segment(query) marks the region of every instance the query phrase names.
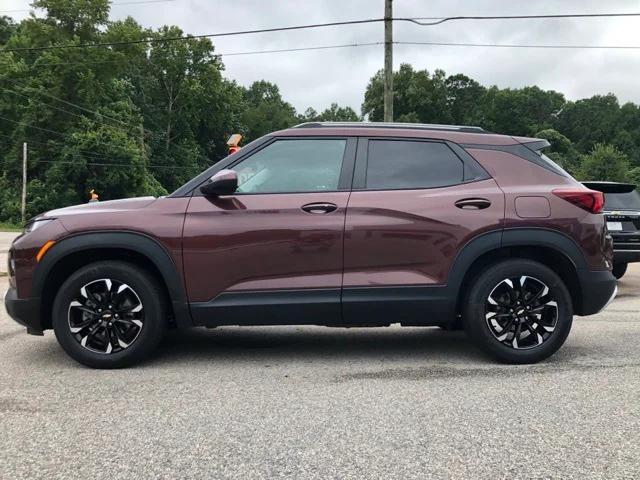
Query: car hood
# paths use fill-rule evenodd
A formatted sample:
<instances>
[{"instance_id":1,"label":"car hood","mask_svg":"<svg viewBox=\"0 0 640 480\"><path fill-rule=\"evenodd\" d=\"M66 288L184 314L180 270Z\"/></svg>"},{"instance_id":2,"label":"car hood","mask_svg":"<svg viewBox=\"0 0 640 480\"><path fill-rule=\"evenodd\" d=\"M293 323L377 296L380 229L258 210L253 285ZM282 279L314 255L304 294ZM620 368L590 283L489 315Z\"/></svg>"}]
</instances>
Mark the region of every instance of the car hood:
<instances>
[{"instance_id":1,"label":"car hood","mask_svg":"<svg viewBox=\"0 0 640 480\"><path fill-rule=\"evenodd\" d=\"M127 199L123 199L107 201L93 202L77 205L67 207L49 211L42 215L44 217L52 217L57 218L71 215L84 214L107 213L111 213L129 211L144 208L156 201L156 197L149 196Z\"/></svg>"}]
</instances>

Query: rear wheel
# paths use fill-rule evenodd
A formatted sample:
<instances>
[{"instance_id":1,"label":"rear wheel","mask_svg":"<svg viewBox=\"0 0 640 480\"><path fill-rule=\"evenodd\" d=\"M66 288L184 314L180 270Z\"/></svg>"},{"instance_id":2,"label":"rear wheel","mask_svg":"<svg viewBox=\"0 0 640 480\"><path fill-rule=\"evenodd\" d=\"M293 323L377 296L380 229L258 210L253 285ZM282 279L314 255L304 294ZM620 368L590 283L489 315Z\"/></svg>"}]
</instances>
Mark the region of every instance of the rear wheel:
<instances>
[{"instance_id":1,"label":"rear wheel","mask_svg":"<svg viewBox=\"0 0 640 480\"><path fill-rule=\"evenodd\" d=\"M538 362L550 356L560 348L566 339L571 328L573 314L571 297L565 285L556 273L540 263L522 259L504 261L491 266L478 276L472 284L464 306L464 319L466 332L478 346L500 361L519 364Z\"/></svg>"},{"instance_id":2,"label":"rear wheel","mask_svg":"<svg viewBox=\"0 0 640 480\"><path fill-rule=\"evenodd\" d=\"M67 354L82 364L96 368L119 368L138 362L150 354L161 340L167 325L165 301L162 290L155 279L144 270L124 262L113 261L93 263L78 270L63 283L55 299L52 312L52 321L56 338Z\"/></svg>"},{"instance_id":3,"label":"rear wheel","mask_svg":"<svg viewBox=\"0 0 640 480\"><path fill-rule=\"evenodd\" d=\"M622 278L625 274L627 270L628 264L626 263L614 263L612 272L615 278L618 279Z\"/></svg>"}]
</instances>

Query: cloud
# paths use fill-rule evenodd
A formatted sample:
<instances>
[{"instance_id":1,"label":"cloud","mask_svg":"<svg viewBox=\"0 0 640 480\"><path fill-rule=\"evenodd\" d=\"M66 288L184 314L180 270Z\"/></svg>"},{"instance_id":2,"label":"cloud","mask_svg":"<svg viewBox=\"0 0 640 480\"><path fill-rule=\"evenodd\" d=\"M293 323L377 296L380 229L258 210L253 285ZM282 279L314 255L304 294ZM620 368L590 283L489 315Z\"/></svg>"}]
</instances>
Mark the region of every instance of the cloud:
<instances>
[{"instance_id":1,"label":"cloud","mask_svg":"<svg viewBox=\"0 0 640 480\"><path fill-rule=\"evenodd\" d=\"M439 67L450 74L463 73L486 85L517 88L529 85L560 91L572 100L613 91L621 101L640 102L640 92L634 80L640 76L639 50L551 50L413 46L395 46L394 63L396 69L403 61L432 71ZM368 80L383 64L383 49L382 45L343 49L225 57L226 76L246 85L263 78L279 85L284 97L300 111L310 106L320 111L333 102L350 106L359 112ZM176 0L165 3L113 6L111 18L118 19L131 15L142 25L156 28L165 24L178 24L186 33L197 34L246 29L382 17L384 0L307 0L271 1L249 0ZM640 44L636 33L640 18L624 18L453 22L433 27L422 27L400 22L394 24L395 40L490 43L621 45ZM633 2L614 0L604 3L594 0L540 0L533 2L498 0L480 0L472 2L464 0L394 0L394 14L398 17L437 17L455 15L501 15L617 12L632 11ZM324 45L383 41L383 24L364 25L220 38L213 41L220 53ZM4 0L3 9L26 8L25 0Z\"/></svg>"}]
</instances>

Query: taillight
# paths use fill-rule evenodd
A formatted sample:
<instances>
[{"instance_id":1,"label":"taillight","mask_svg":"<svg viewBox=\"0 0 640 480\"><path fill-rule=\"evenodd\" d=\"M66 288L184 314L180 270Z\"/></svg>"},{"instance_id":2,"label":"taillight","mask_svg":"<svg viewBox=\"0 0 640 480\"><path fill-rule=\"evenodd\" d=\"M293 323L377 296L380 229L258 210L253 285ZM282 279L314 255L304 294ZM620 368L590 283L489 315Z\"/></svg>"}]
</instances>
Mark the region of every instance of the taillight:
<instances>
[{"instance_id":1,"label":"taillight","mask_svg":"<svg viewBox=\"0 0 640 480\"><path fill-rule=\"evenodd\" d=\"M604 203L604 196L602 192L588 189L582 189L562 188L553 190L554 194L559 197L585 210L595 214L601 213Z\"/></svg>"}]
</instances>

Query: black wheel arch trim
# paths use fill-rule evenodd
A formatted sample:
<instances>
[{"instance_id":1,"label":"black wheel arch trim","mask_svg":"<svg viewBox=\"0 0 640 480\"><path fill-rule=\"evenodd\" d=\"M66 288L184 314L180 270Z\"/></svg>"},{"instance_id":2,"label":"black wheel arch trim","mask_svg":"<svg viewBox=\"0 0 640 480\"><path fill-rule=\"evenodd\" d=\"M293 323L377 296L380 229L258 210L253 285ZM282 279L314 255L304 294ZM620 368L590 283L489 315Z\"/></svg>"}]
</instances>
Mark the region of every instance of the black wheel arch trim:
<instances>
[{"instance_id":1,"label":"black wheel arch trim","mask_svg":"<svg viewBox=\"0 0 640 480\"><path fill-rule=\"evenodd\" d=\"M101 248L118 249L132 251L143 256L151 262L160 273L169 293L175 319L177 326L192 326L193 324L189 310L185 288L182 279L174 262L166 248L151 236L139 232L127 231L100 231L94 232L73 234L59 240L50 248L37 265L34 270L32 281L32 296L42 298L45 285L49 276L56 266L68 256L81 251Z\"/></svg>"},{"instance_id":2,"label":"black wheel arch trim","mask_svg":"<svg viewBox=\"0 0 640 480\"><path fill-rule=\"evenodd\" d=\"M610 271L592 271L578 243L566 234L556 230L540 227L512 227L497 231L489 232L476 237L471 240L463 247L452 265L446 285L449 294L457 299L466 276L474 262L492 251L512 247L541 247L550 249L564 256L574 267L578 285L578 292L573 292L574 310L577 315L589 315L597 312L605 305L615 285L615 280ZM454 316L457 312L455 306L450 315Z\"/></svg>"}]
</instances>

